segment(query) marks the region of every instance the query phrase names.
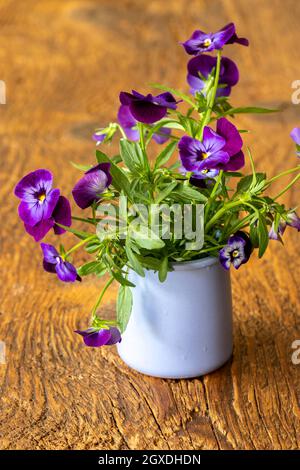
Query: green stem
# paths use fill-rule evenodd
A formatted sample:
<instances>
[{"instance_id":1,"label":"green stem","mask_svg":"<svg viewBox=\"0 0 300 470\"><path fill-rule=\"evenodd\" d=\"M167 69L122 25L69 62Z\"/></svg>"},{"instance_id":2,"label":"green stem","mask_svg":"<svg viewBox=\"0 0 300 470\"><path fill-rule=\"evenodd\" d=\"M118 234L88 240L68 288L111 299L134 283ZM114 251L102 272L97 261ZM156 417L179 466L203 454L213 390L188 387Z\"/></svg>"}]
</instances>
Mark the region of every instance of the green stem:
<instances>
[{"instance_id":1,"label":"green stem","mask_svg":"<svg viewBox=\"0 0 300 470\"><path fill-rule=\"evenodd\" d=\"M196 137L197 138L201 141L202 141L204 128L210 121L212 111L215 100L216 95L219 81L220 70L221 60L221 50L217 50L217 59L215 77L214 84L212 90L210 99L208 105L208 107L202 120L200 129Z\"/></svg>"},{"instance_id":2,"label":"green stem","mask_svg":"<svg viewBox=\"0 0 300 470\"><path fill-rule=\"evenodd\" d=\"M210 220L207 224L205 228L205 232L208 232L209 230L213 225L226 211L231 209L231 208L235 207L244 203L244 201L240 200L235 200L237 201L232 201L227 204L224 205Z\"/></svg>"},{"instance_id":3,"label":"green stem","mask_svg":"<svg viewBox=\"0 0 300 470\"><path fill-rule=\"evenodd\" d=\"M292 173L296 171L300 171L300 166L298 166L291 169L287 170L286 170L273 177L268 180L266 180L266 185L268 185L275 181L283 176L285 176Z\"/></svg>"},{"instance_id":4,"label":"green stem","mask_svg":"<svg viewBox=\"0 0 300 470\"><path fill-rule=\"evenodd\" d=\"M273 198L274 201L279 198L294 185L296 181L300 178L300 174L298 174L284 189Z\"/></svg>"},{"instance_id":5,"label":"green stem","mask_svg":"<svg viewBox=\"0 0 300 470\"><path fill-rule=\"evenodd\" d=\"M95 235L93 235L81 241L77 244L75 245L69 250L65 253L64 258L66 258L72 253L82 246L86 243L90 241L94 238L95 238Z\"/></svg>"},{"instance_id":6,"label":"green stem","mask_svg":"<svg viewBox=\"0 0 300 470\"><path fill-rule=\"evenodd\" d=\"M92 310L92 321L95 316L96 316L96 312L100 304L105 293L108 288L112 283L114 280L114 278L112 276L106 283L103 288L97 301Z\"/></svg>"}]
</instances>

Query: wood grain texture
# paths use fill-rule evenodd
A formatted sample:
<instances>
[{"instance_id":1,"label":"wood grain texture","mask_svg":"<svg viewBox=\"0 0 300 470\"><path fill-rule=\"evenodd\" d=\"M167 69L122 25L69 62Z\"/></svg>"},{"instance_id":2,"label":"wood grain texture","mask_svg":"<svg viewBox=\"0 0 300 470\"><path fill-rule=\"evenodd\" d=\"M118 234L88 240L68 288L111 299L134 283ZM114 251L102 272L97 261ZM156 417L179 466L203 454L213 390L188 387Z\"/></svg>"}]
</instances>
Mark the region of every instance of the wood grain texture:
<instances>
[{"instance_id":1,"label":"wood grain texture","mask_svg":"<svg viewBox=\"0 0 300 470\"><path fill-rule=\"evenodd\" d=\"M232 20L238 25L238 32L252 41L249 49L236 46L229 47L227 54L238 62L241 74L240 85L233 91L232 102L236 105L284 105L286 111L276 116L238 118L240 128L252 129L245 139L251 147L259 169L265 169L272 175L295 164L293 145L288 135L292 127L300 124L300 106L291 105L291 82L300 78L299 20L300 4L297 0L208 0L159 0L73 0L2 0L0 4L1 76L7 87L7 105L0 105L1 167L1 279L0 340L6 341L7 363L0 366L1 403L0 428L2 449L297 449L300 441L300 367L291 363L291 343L300 337L299 306L299 236L292 229L286 234L285 248L274 242L263 260L253 259L233 276L234 318L234 355L232 361L216 372L195 380L161 380L140 375L128 369L119 358L114 348L86 349L72 331L77 327L84 327L101 283L89 278L80 285L64 285L41 271L41 251L24 231L16 216L17 202L12 195L14 184L25 173L39 167L51 168L64 194L69 195L78 174L68 161L87 163L93 162L94 145L90 137L94 128L115 119L119 91L134 88L146 92L148 82L159 81L186 90L185 78L187 57L177 42L187 38L194 29L214 30ZM116 289L112 289L105 301L104 314L109 317L114 314ZM292 207L299 203L299 189L294 189L283 200Z\"/></svg>"}]
</instances>

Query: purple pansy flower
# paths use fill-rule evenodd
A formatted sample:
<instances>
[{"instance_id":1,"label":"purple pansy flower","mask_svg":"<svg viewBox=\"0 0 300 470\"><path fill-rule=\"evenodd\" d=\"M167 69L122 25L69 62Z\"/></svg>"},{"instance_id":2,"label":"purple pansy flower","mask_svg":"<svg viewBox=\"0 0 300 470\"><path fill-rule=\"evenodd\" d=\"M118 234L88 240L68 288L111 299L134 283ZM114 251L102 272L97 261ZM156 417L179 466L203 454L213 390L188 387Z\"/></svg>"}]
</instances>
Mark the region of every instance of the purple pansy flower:
<instances>
[{"instance_id":1,"label":"purple pansy flower","mask_svg":"<svg viewBox=\"0 0 300 470\"><path fill-rule=\"evenodd\" d=\"M137 128L137 120L133 116L130 111L129 106L121 105L118 112L118 120L124 131L128 139L134 141L139 141L139 131ZM153 134L153 138L158 144L162 144L166 142L170 136L171 132L171 129L162 127L158 132Z\"/></svg>"},{"instance_id":2,"label":"purple pansy flower","mask_svg":"<svg viewBox=\"0 0 300 470\"><path fill-rule=\"evenodd\" d=\"M170 92L166 92L154 97L152 94L144 95L132 90L132 94L125 92L120 92L120 101L122 105L129 106L130 111L133 116L137 121L148 124L151 124L163 118L166 114L168 109L173 109L174 111L177 107L177 103L175 99Z\"/></svg>"},{"instance_id":3,"label":"purple pansy flower","mask_svg":"<svg viewBox=\"0 0 300 470\"><path fill-rule=\"evenodd\" d=\"M28 174L22 178L16 186L14 193L21 201L19 207L19 215L23 222L27 224L27 226L34 226L40 222L50 218L58 201L60 194L59 189L52 189L53 177L50 171L43 169L39 169Z\"/></svg>"},{"instance_id":4,"label":"purple pansy flower","mask_svg":"<svg viewBox=\"0 0 300 470\"><path fill-rule=\"evenodd\" d=\"M210 128L206 126L203 133L203 142L188 136L183 136L180 140L178 145L180 157L184 168L189 171L192 171L194 176L199 176L203 175L203 170L216 169L218 164L222 163L224 164L228 162L229 158L228 153L222 150L226 142L224 138L220 136Z\"/></svg>"},{"instance_id":5,"label":"purple pansy flower","mask_svg":"<svg viewBox=\"0 0 300 470\"><path fill-rule=\"evenodd\" d=\"M59 279L64 282L75 282L76 280L81 281L80 277L77 273L76 268L69 262L62 259L55 247L49 244L41 243L41 247L44 255L43 264L45 271L52 273L56 273Z\"/></svg>"},{"instance_id":6,"label":"purple pansy flower","mask_svg":"<svg viewBox=\"0 0 300 470\"><path fill-rule=\"evenodd\" d=\"M110 163L101 163L87 171L84 175L76 184L73 189L72 193L75 201L78 206L82 209L84 209L90 206L95 202L98 201L102 194L105 190L112 182L112 178L110 174Z\"/></svg>"},{"instance_id":7,"label":"purple pansy flower","mask_svg":"<svg viewBox=\"0 0 300 470\"><path fill-rule=\"evenodd\" d=\"M223 267L228 271L232 263L236 270L243 264L247 262L250 257L252 249L250 240L248 236L243 231L238 231L237 233L229 238L226 246L222 248L219 252L219 259Z\"/></svg>"},{"instance_id":8,"label":"purple pansy flower","mask_svg":"<svg viewBox=\"0 0 300 470\"><path fill-rule=\"evenodd\" d=\"M229 121L225 118L220 118L217 122L217 129L216 127L217 134L221 136L225 139L226 143L222 150L226 152L229 156L229 160L225 163L220 162L217 166L217 168L226 171L236 171L240 169L244 166L245 162L244 155L241 149L243 145L242 139L236 127Z\"/></svg>"},{"instance_id":9,"label":"purple pansy flower","mask_svg":"<svg viewBox=\"0 0 300 470\"><path fill-rule=\"evenodd\" d=\"M85 330L76 330L75 332L81 335L83 338L85 345L91 347L100 347L106 345L112 345L121 342L121 336L120 332L117 327L112 327L108 329L97 329L92 327Z\"/></svg>"},{"instance_id":10,"label":"purple pansy flower","mask_svg":"<svg viewBox=\"0 0 300 470\"><path fill-rule=\"evenodd\" d=\"M294 142L295 142L297 151L297 156L300 157L300 129L298 126L291 131L290 135Z\"/></svg>"},{"instance_id":11,"label":"purple pansy flower","mask_svg":"<svg viewBox=\"0 0 300 470\"><path fill-rule=\"evenodd\" d=\"M66 230L55 224L59 223L66 226L71 226L71 208L68 199L63 196L59 196L58 201L50 218L41 221L35 225L31 226L25 223L25 229L30 235L34 237L35 241L40 241L48 233L51 228L53 228L56 235L64 234Z\"/></svg>"},{"instance_id":12,"label":"purple pansy flower","mask_svg":"<svg viewBox=\"0 0 300 470\"><path fill-rule=\"evenodd\" d=\"M236 35L235 26L233 23L230 23L215 33L206 33L200 30L195 30L191 37L191 38L184 42L182 44L188 54L192 55L196 55L200 54L204 52L208 52L221 49L226 44L238 43L242 45L248 46L250 44L246 38L240 38Z\"/></svg>"},{"instance_id":13,"label":"purple pansy flower","mask_svg":"<svg viewBox=\"0 0 300 470\"><path fill-rule=\"evenodd\" d=\"M214 57L207 55L201 55L191 59L188 63L188 71L187 80L191 88L191 93L194 94L201 91L205 96L206 92L206 84L208 79L216 65L217 59ZM239 77L239 72L235 63L228 58L222 56L220 68L219 85L217 92L217 96L229 96L231 92L231 87L237 84Z\"/></svg>"}]
</instances>

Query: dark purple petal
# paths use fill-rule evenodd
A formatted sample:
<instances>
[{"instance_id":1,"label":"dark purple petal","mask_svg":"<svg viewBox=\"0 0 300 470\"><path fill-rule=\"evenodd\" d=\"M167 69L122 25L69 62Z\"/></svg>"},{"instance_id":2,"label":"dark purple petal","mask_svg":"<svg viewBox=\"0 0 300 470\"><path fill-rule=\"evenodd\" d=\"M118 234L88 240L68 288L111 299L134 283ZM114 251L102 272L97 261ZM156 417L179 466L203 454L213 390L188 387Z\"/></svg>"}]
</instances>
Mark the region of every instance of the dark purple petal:
<instances>
[{"instance_id":1,"label":"dark purple petal","mask_svg":"<svg viewBox=\"0 0 300 470\"><path fill-rule=\"evenodd\" d=\"M77 280L81 280L78 277L76 269L72 264L66 261L64 261L60 258L57 263L55 267L56 272L59 279L64 282L74 282Z\"/></svg>"},{"instance_id":2,"label":"dark purple petal","mask_svg":"<svg viewBox=\"0 0 300 470\"><path fill-rule=\"evenodd\" d=\"M113 345L117 343L121 342L121 334L117 327L111 327L109 331L110 331L111 335L111 337L106 343L106 345Z\"/></svg>"},{"instance_id":3,"label":"dark purple petal","mask_svg":"<svg viewBox=\"0 0 300 470\"><path fill-rule=\"evenodd\" d=\"M49 231L54 225L54 221L53 218L49 218L41 221L37 224L35 226L31 226L26 224L24 224L26 232L33 236L36 242L42 240Z\"/></svg>"},{"instance_id":4,"label":"dark purple petal","mask_svg":"<svg viewBox=\"0 0 300 470\"><path fill-rule=\"evenodd\" d=\"M268 234L269 238L269 239L276 240L282 242L282 238L281 238L285 231L286 227L286 223L284 220L280 220L279 224L278 225L277 230L275 230L275 223L273 222Z\"/></svg>"},{"instance_id":5,"label":"dark purple petal","mask_svg":"<svg viewBox=\"0 0 300 470\"><path fill-rule=\"evenodd\" d=\"M93 328L89 328L89 329L81 331L80 330L76 330L75 332L83 337L84 342L87 346L92 347L100 347L107 344L110 340L112 335L111 334L110 330L106 329L96 330Z\"/></svg>"},{"instance_id":6,"label":"dark purple petal","mask_svg":"<svg viewBox=\"0 0 300 470\"><path fill-rule=\"evenodd\" d=\"M225 151L231 156L232 156L239 152L243 146L243 142L239 132L233 124L224 117L217 120L217 134L223 137L226 143L223 149Z\"/></svg>"},{"instance_id":7,"label":"dark purple petal","mask_svg":"<svg viewBox=\"0 0 300 470\"><path fill-rule=\"evenodd\" d=\"M43 261L43 267L45 271L50 273L54 273L56 274L55 264L49 263L44 260Z\"/></svg>"},{"instance_id":8,"label":"dark purple petal","mask_svg":"<svg viewBox=\"0 0 300 470\"><path fill-rule=\"evenodd\" d=\"M153 134L153 138L158 144L162 144L166 142L169 138L171 134L171 129L162 127L159 131Z\"/></svg>"},{"instance_id":9,"label":"dark purple petal","mask_svg":"<svg viewBox=\"0 0 300 470\"><path fill-rule=\"evenodd\" d=\"M245 38L242 38L238 37L236 33L225 43L227 44L231 44L236 43L245 46L249 46L249 40Z\"/></svg>"},{"instance_id":10,"label":"dark purple petal","mask_svg":"<svg viewBox=\"0 0 300 470\"><path fill-rule=\"evenodd\" d=\"M72 193L75 201L78 206L82 209L84 209L92 205L92 204L100 199L101 195L110 184L112 180L109 171L110 167L110 163L101 163L86 172L84 176L77 182L73 189Z\"/></svg>"},{"instance_id":11,"label":"dark purple petal","mask_svg":"<svg viewBox=\"0 0 300 470\"><path fill-rule=\"evenodd\" d=\"M146 101L140 100L142 101L136 101L132 102L130 106L130 110L135 119L142 123L151 124L161 119L165 116L167 112L167 108L162 106L157 105Z\"/></svg>"},{"instance_id":12,"label":"dark purple petal","mask_svg":"<svg viewBox=\"0 0 300 470\"><path fill-rule=\"evenodd\" d=\"M168 109L176 109L177 106L175 98L169 93L163 93L157 96L149 94L145 96L133 90L132 94L125 92L120 92L120 101L122 105L129 106L130 112L137 121L142 122L147 124L151 124L159 120L165 116Z\"/></svg>"},{"instance_id":13,"label":"dark purple petal","mask_svg":"<svg viewBox=\"0 0 300 470\"><path fill-rule=\"evenodd\" d=\"M32 201L32 196L40 190L44 189L46 193L50 191L52 186L53 178L52 173L49 171L44 169L40 169L32 172L23 177L15 187L14 194L19 198L26 201Z\"/></svg>"},{"instance_id":14,"label":"dark purple petal","mask_svg":"<svg viewBox=\"0 0 300 470\"><path fill-rule=\"evenodd\" d=\"M49 263L50 264L56 265L59 260L60 260L60 256L58 252L54 246L49 244L41 243L40 245L43 252L45 262Z\"/></svg>"},{"instance_id":15,"label":"dark purple petal","mask_svg":"<svg viewBox=\"0 0 300 470\"><path fill-rule=\"evenodd\" d=\"M56 222L69 227L70 226L72 221L71 218L71 208L68 199L63 196L60 196L58 200L57 204L53 212L52 217L54 220ZM56 225L54 225L54 233L58 235L65 233L66 230Z\"/></svg>"},{"instance_id":16,"label":"dark purple petal","mask_svg":"<svg viewBox=\"0 0 300 470\"><path fill-rule=\"evenodd\" d=\"M220 30L217 32L213 34L213 42L216 50L217 49L221 49L232 37L235 33L235 26L233 23L229 23Z\"/></svg>"},{"instance_id":17,"label":"dark purple petal","mask_svg":"<svg viewBox=\"0 0 300 470\"><path fill-rule=\"evenodd\" d=\"M19 215L22 221L28 225L33 226L42 220L50 218L56 205L59 198L60 193L59 189L53 189L47 194L43 200L37 200L32 202L28 202L24 200L22 200L19 206Z\"/></svg>"},{"instance_id":18,"label":"dark purple petal","mask_svg":"<svg viewBox=\"0 0 300 470\"><path fill-rule=\"evenodd\" d=\"M245 164L245 160L244 153L241 151L236 154L230 157L230 158L228 162L224 164L221 163L217 165L217 168L221 169L225 171L237 171L242 168Z\"/></svg>"},{"instance_id":19,"label":"dark purple petal","mask_svg":"<svg viewBox=\"0 0 300 470\"><path fill-rule=\"evenodd\" d=\"M297 145L300 145L300 128L298 127L295 128L291 131L290 136Z\"/></svg>"},{"instance_id":20,"label":"dark purple petal","mask_svg":"<svg viewBox=\"0 0 300 470\"><path fill-rule=\"evenodd\" d=\"M213 153L217 152L222 149L223 150L224 150L224 146L226 142L225 138L224 138L210 128L206 126L204 127L203 136L203 144L207 152Z\"/></svg>"}]
</instances>

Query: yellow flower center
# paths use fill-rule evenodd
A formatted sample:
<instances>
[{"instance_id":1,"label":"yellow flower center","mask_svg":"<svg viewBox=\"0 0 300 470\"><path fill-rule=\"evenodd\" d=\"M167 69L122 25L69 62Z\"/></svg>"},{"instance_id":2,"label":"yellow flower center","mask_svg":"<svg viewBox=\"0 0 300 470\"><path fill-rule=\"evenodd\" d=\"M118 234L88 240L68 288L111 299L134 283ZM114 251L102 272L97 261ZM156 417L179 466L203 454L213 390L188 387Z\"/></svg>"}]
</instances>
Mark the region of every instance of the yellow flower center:
<instances>
[{"instance_id":1,"label":"yellow flower center","mask_svg":"<svg viewBox=\"0 0 300 470\"><path fill-rule=\"evenodd\" d=\"M202 157L203 159L207 159L209 155L208 153L202 153Z\"/></svg>"},{"instance_id":2,"label":"yellow flower center","mask_svg":"<svg viewBox=\"0 0 300 470\"><path fill-rule=\"evenodd\" d=\"M204 40L203 45L205 47L209 47L211 44L211 39L208 38Z\"/></svg>"},{"instance_id":3,"label":"yellow flower center","mask_svg":"<svg viewBox=\"0 0 300 470\"><path fill-rule=\"evenodd\" d=\"M46 195L47 194L43 193L39 195L38 198L39 202L41 202L41 203L45 200L46 196Z\"/></svg>"},{"instance_id":4,"label":"yellow flower center","mask_svg":"<svg viewBox=\"0 0 300 470\"><path fill-rule=\"evenodd\" d=\"M202 169L202 174L207 174L209 170L208 169L204 169L203 171Z\"/></svg>"},{"instance_id":5,"label":"yellow flower center","mask_svg":"<svg viewBox=\"0 0 300 470\"><path fill-rule=\"evenodd\" d=\"M238 250L234 250L232 253L232 256L235 258L239 256L239 251Z\"/></svg>"}]
</instances>

